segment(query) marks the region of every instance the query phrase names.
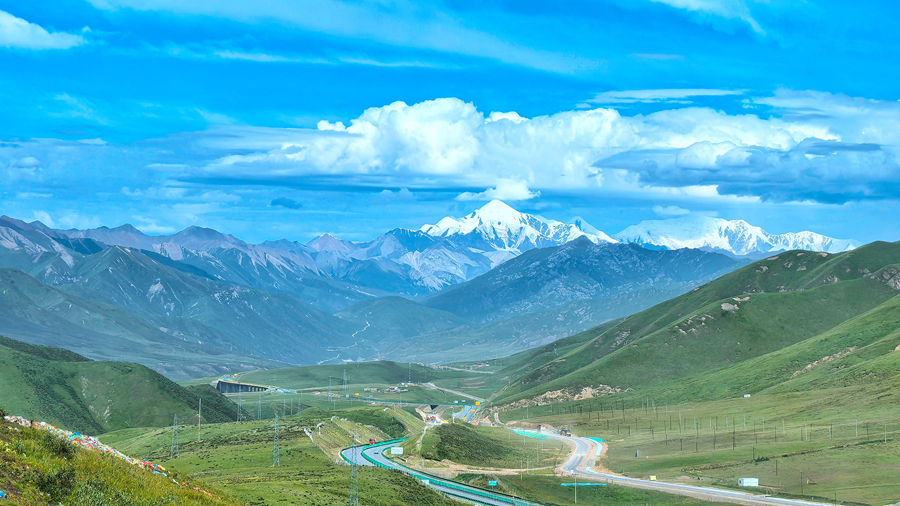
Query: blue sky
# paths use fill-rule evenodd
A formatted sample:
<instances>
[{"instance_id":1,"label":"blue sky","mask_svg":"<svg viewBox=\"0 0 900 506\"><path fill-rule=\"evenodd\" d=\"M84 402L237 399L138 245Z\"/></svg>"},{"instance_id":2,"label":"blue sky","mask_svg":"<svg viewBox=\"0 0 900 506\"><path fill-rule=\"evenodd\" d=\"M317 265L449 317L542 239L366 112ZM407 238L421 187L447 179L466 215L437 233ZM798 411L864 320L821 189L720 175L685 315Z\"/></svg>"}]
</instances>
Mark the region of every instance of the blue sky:
<instances>
[{"instance_id":1,"label":"blue sky","mask_svg":"<svg viewBox=\"0 0 900 506\"><path fill-rule=\"evenodd\" d=\"M900 239L900 163L899 40L895 32L900 9L894 2L708 0L476 1L413 2L389 1L76 0L21 2L0 1L0 212L23 219L38 219L61 228L131 223L149 233L168 233L190 225L209 226L254 242L282 237L304 241L324 232L363 241L394 227L414 227L473 210L491 198L501 198L517 208L565 221L577 215L610 234L642 220L696 213L745 220L775 233L805 230L864 241Z\"/></svg>"}]
</instances>

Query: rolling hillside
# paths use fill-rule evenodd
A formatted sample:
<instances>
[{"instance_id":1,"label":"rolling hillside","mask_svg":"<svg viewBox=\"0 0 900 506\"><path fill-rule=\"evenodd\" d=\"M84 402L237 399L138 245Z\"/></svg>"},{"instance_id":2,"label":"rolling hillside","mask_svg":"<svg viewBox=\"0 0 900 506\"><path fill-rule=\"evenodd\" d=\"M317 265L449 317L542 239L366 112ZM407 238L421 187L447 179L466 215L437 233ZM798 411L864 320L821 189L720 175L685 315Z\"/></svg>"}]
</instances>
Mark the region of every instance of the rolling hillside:
<instances>
[{"instance_id":1,"label":"rolling hillside","mask_svg":"<svg viewBox=\"0 0 900 506\"><path fill-rule=\"evenodd\" d=\"M38 346L0 337L0 403L8 412L28 418L34 418L82 432L96 434L121 428L171 425L174 414L178 413L179 419L196 421L196 411L200 396L204 399L203 420L209 422L225 422L235 419L237 407L208 385L188 389L139 364L92 361L75 353L57 348Z\"/></svg>"},{"instance_id":2,"label":"rolling hillside","mask_svg":"<svg viewBox=\"0 0 900 506\"><path fill-rule=\"evenodd\" d=\"M788 376L814 362L839 353L842 360L858 361L861 353L876 354L891 343L890 339L872 348L874 341L893 335L890 323L884 329L871 323L891 321L879 315L889 313L900 288L900 243L873 243L850 252L835 255L797 251L782 253L735 271L686 294L624 319L612 328L601 327L589 333L595 336L574 350L521 377L502 394L499 402L534 396L544 392L574 387L606 385L623 389L665 389L669 394L702 395L712 398L731 396L748 389L757 391L786 382L782 388L792 388L790 382L813 381L820 372L791 380ZM861 333L857 339L843 340L852 328ZM844 336L836 345L835 336ZM892 362L893 357L878 360ZM684 388L689 379L692 388Z\"/></svg>"}]
</instances>

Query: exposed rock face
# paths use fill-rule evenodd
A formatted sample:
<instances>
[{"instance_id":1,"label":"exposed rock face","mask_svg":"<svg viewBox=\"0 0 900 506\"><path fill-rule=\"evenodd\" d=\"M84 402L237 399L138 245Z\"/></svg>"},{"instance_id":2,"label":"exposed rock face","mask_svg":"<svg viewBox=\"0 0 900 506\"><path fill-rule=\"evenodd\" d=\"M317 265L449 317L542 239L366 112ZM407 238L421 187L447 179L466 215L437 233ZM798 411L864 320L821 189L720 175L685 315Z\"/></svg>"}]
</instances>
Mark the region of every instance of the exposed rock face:
<instances>
[{"instance_id":1,"label":"exposed rock face","mask_svg":"<svg viewBox=\"0 0 900 506\"><path fill-rule=\"evenodd\" d=\"M577 401L602 397L624 392L628 390L601 384L597 386L591 386L575 387L547 392L539 396L528 399L524 399L496 408L496 410L502 412L534 406L549 404L553 402L572 401Z\"/></svg>"}]
</instances>

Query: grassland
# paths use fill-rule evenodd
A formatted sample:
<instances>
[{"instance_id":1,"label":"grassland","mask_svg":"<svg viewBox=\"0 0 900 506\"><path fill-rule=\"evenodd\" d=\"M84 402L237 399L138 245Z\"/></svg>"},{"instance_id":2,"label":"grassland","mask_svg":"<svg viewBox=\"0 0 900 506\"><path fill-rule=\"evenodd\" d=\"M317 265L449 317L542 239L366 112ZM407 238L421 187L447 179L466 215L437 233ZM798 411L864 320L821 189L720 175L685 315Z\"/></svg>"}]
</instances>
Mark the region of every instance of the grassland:
<instances>
[{"instance_id":1,"label":"grassland","mask_svg":"<svg viewBox=\"0 0 900 506\"><path fill-rule=\"evenodd\" d=\"M575 402L564 402L530 408L525 421L525 409L502 413L501 420L529 424L567 425L579 436L604 438L608 443L608 453L598 463L613 472L640 478L656 475L659 479L735 488L739 477L757 477L765 492L833 500L870 504L888 504L900 497L900 487L893 478L900 470L897 454L900 449L900 417L895 408L900 399L900 385L884 383L874 388L862 385L804 392L772 393L706 402L684 403L666 403L665 399L650 399L628 394ZM799 478L802 471L804 479L802 492Z\"/></svg>"},{"instance_id":2,"label":"grassland","mask_svg":"<svg viewBox=\"0 0 900 506\"><path fill-rule=\"evenodd\" d=\"M299 416L288 416L280 421L279 439L281 447L280 466L272 467L274 424L271 420L218 424L202 427L199 442L196 426L186 426L180 432L180 457L169 459L172 436L171 429L133 429L107 434L101 437L104 442L131 454L153 459L168 468L189 474L233 495L248 505L302 504L315 505L342 505L347 503L349 491L349 469L337 455L339 449L352 444L352 435L355 430L360 441L372 436L381 441L392 436L381 429L396 430L392 411L375 408L356 408L335 413L327 413L312 409ZM365 467L360 469L360 504L375 505L450 505L455 503L426 488L419 482L400 473L376 468ZM313 441L303 430L309 428Z\"/></svg>"},{"instance_id":3,"label":"grassland","mask_svg":"<svg viewBox=\"0 0 900 506\"><path fill-rule=\"evenodd\" d=\"M106 504L125 504L137 506L160 506L170 504L206 506L237 506L238 502L206 484L183 475L178 475L178 483L137 466L131 465L110 455L78 448L50 433L7 423L0 419L0 488L8 497L3 501L26 506L44 506L50 502L75 506L90 506ZM212 497L193 489L195 487L208 491Z\"/></svg>"}]
</instances>

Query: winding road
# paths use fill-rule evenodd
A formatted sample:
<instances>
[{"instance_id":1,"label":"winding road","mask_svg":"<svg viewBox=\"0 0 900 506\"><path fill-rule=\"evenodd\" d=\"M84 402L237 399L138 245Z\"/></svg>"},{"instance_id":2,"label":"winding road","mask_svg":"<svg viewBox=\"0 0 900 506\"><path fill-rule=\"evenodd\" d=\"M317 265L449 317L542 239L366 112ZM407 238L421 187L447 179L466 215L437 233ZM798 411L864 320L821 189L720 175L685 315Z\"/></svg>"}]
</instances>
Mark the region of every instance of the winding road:
<instances>
[{"instance_id":1,"label":"winding road","mask_svg":"<svg viewBox=\"0 0 900 506\"><path fill-rule=\"evenodd\" d=\"M551 433L543 433L553 438L565 441L574 449L567 462L561 466L561 470L571 475L590 480L599 481L625 486L690 496L701 499L719 502L726 502L756 506L762 505L771 506L828 506L824 503L780 498L735 491L639 479L626 477L594 471L586 465L605 449L602 444L594 440L578 437L569 437Z\"/></svg>"},{"instance_id":2,"label":"winding road","mask_svg":"<svg viewBox=\"0 0 900 506\"><path fill-rule=\"evenodd\" d=\"M397 441L371 445L357 446L342 450L341 455L346 461L368 466L378 465L378 466L399 471L419 479L426 485L444 494L470 502L492 506L543 506L537 503L458 483L406 467L384 456L384 452L393 446L399 446Z\"/></svg>"}]
</instances>

